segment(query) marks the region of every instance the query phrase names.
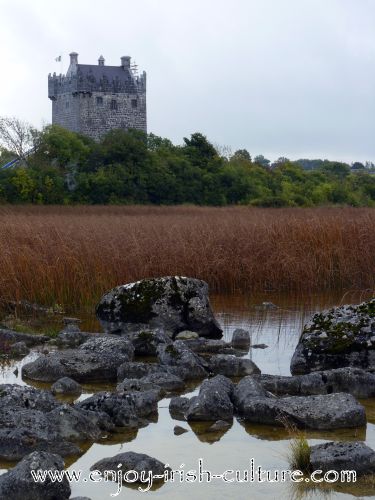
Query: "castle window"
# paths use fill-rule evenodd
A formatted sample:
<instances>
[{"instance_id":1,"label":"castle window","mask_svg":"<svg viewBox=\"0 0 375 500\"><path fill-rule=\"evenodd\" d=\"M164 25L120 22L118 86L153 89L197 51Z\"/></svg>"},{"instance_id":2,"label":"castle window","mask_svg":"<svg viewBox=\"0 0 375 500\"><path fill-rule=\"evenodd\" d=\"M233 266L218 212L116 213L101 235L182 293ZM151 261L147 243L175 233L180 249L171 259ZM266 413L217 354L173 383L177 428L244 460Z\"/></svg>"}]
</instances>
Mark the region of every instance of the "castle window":
<instances>
[{"instance_id":1,"label":"castle window","mask_svg":"<svg viewBox=\"0 0 375 500\"><path fill-rule=\"evenodd\" d=\"M138 103L137 99L132 99L131 101L131 105L133 109L137 108Z\"/></svg>"},{"instance_id":2,"label":"castle window","mask_svg":"<svg viewBox=\"0 0 375 500\"><path fill-rule=\"evenodd\" d=\"M69 101L66 101L65 104L65 108L69 108Z\"/></svg>"},{"instance_id":3,"label":"castle window","mask_svg":"<svg viewBox=\"0 0 375 500\"><path fill-rule=\"evenodd\" d=\"M117 105L117 101L113 99L112 101L111 99L110 108L112 110L116 110L118 109Z\"/></svg>"},{"instance_id":4,"label":"castle window","mask_svg":"<svg viewBox=\"0 0 375 500\"><path fill-rule=\"evenodd\" d=\"M96 103L98 106L102 106L103 104L103 98L101 97L96 97Z\"/></svg>"}]
</instances>

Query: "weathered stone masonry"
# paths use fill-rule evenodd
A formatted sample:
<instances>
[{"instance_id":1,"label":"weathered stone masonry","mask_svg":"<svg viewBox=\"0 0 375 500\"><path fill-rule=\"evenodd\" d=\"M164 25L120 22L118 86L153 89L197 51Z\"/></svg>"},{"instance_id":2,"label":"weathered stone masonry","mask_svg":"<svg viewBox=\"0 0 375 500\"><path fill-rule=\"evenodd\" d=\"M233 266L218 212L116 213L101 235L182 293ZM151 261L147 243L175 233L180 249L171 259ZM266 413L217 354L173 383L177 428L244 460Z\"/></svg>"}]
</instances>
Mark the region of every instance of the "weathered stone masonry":
<instances>
[{"instance_id":1,"label":"weathered stone masonry","mask_svg":"<svg viewBox=\"0 0 375 500\"><path fill-rule=\"evenodd\" d=\"M60 125L70 130L81 133L98 140L111 129L118 128L126 129L133 128L147 132L146 103L146 73L137 76L132 69L129 56L121 57L121 66L106 66L102 55L98 61L98 65L92 65L78 64L78 54L73 52L70 56L70 65L66 75L59 75L53 74L48 76L48 96L52 101L52 123Z\"/></svg>"}]
</instances>

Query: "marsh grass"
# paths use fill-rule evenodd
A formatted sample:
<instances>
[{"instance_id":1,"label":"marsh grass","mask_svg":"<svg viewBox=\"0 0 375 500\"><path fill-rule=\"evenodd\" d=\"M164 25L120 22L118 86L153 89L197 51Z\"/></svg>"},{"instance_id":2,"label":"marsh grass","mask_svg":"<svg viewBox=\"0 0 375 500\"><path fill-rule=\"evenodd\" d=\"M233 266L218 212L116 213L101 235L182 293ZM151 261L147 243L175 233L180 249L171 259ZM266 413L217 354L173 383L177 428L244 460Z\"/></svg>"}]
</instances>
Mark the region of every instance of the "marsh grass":
<instances>
[{"instance_id":1,"label":"marsh grass","mask_svg":"<svg viewBox=\"0 0 375 500\"><path fill-rule=\"evenodd\" d=\"M371 209L331 208L301 209L262 209L243 207L212 208L208 207L90 206L69 207L45 206L5 206L0 209L0 297L3 302L25 300L48 306L58 304L70 311L93 306L105 291L119 284L134 281L145 277L169 275L185 275L201 278L209 283L211 292L230 293L262 292L266 291L296 293L335 290L353 290L374 289L375 275L375 211Z\"/></svg>"},{"instance_id":2,"label":"marsh grass","mask_svg":"<svg viewBox=\"0 0 375 500\"><path fill-rule=\"evenodd\" d=\"M292 470L299 470L305 474L311 472L311 467L310 460L311 450L304 432L300 430L286 417L280 415L279 419L280 423L284 426L288 433L290 438L287 451L286 458L291 469Z\"/></svg>"}]
</instances>

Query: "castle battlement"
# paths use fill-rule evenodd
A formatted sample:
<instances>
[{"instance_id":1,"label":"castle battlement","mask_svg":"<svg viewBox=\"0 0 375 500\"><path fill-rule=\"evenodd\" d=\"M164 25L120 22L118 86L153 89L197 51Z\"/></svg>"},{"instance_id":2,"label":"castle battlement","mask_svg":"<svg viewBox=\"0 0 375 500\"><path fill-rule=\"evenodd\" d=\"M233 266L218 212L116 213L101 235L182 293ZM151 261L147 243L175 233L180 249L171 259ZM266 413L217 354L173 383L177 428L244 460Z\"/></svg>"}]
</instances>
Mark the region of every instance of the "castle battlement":
<instances>
[{"instance_id":1,"label":"castle battlement","mask_svg":"<svg viewBox=\"0 0 375 500\"><path fill-rule=\"evenodd\" d=\"M74 131L79 132L97 139L113 128L136 128L147 131L146 116L146 72L138 76L129 56L122 56L120 66L106 66L102 55L98 60L98 65L78 64L78 54L73 52L70 56L70 65L65 75L48 74L48 96L52 101L52 122Z\"/></svg>"}]
</instances>

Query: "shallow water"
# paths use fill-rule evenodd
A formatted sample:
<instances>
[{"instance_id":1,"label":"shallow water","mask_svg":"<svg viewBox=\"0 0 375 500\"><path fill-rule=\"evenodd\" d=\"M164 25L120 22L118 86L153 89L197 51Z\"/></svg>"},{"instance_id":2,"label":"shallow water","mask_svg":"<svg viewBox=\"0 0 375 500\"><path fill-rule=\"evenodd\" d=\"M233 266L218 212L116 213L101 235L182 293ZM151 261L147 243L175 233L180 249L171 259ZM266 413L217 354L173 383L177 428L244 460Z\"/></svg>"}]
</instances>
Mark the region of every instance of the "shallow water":
<instances>
[{"instance_id":1,"label":"shallow water","mask_svg":"<svg viewBox=\"0 0 375 500\"><path fill-rule=\"evenodd\" d=\"M258 425L245 425L234 419L232 427L224 434L207 432L207 425L203 423L191 425L172 419L168 410L169 398L159 402L159 414L156 421L137 431L116 434L103 441L82 447L83 454L80 458L66 462L70 470L81 470L86 478L90 467L99 460L126 451L145 453L169 464L172 468L186 471L198 468L198 459L202 457L204 468L218 475L229 469L244 471L249 468L251 457L256 465L272 471L288 469L287 459L289 438L288 432L282 428ZM346 302L357 302L365 298L356 293L344 298L339 294L327 296L298 297L269 295L261 297L223 296L213 297L212 302L216 315L224 330L224 338L230 340L234 328L242 327L251 330L252 344L267 344L267 348L252 348L248 354L264 373L288 375L290 360L303 325L314 311ZM208 499L242 499L249 498L270 499L325 498L375 497L375 490L359 484L343 487L339 491L313 490L290 483L244 482L225 483L222 479L213 479L209 482L179 482L176 476L175 482L163 484L147 493L140 492L134 487L124 487L116 497L110 495L117 493L117 483L94 483L87 481L72 484L72 496L84 495L96 500L115 498L123 499L139 499L146 495L157 498L190 500L191 496ZM368 414L368 423L366 429L352 429L336 432L307 432L310 445L332 440L365 440L370 447L375 448L375 400L363 401ZM0 367L0 383L25 383L20 376L20 366L39 355L33 352L21 362L3 363ZM99 390L110 389L115 385L85 385L82 399ZM190 431L178 436L173 435L174 425L180 425ZM270 309L259 307L263 300L277 304L278 308ZM92 329L95 322L88 317L84 327ZM189 388L187 395L195 394L198 388ZM42 384L37 387L48 388L48 384ZM18 374L12 373L18 367ZM2 464L2 471L8 465Z\"/></svg>"}]
</instances>

